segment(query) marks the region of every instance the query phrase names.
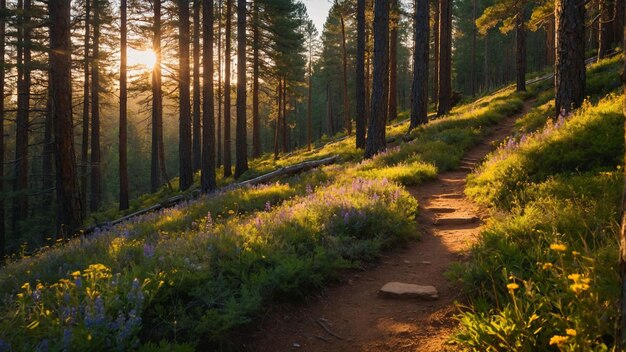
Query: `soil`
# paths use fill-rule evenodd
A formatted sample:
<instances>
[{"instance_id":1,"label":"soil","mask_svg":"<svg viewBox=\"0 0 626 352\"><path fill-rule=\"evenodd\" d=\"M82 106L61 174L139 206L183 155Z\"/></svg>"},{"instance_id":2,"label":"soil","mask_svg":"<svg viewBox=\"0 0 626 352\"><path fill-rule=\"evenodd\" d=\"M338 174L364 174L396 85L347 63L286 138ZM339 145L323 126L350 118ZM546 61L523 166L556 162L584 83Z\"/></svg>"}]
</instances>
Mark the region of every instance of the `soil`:
<instances>
[{"instance_id":1,"label":"soil","mask_svg":"<svg viewBox=\"0 0 626 352\"><path fill-rule=\"evenodd\" d=\"M341 284L327 289L307 305L280 305L268 313L247 345L250 351L272 352L279 351L449 351L458 349L448 342L457 324L454 315L459 312L454 300L461 299L458 288L451 284L444 276L451 264L464 260L468 254L471 244L475 242L488 212L465 197L464 192L466 177L498 143L511 134L516 119L527 110L526 105L523 113L503 119L483 141L468 152L457 170L441 173L437 179L409 189L419 202L420 214L417 221L422 232L420 240L386 254L378 265L364 271L348 273ZM392 299L381 296L378 290L391 280L420 285L433 285L438 289L439 297L435 302L412 299Z\"/></svg>"}]
</instances>

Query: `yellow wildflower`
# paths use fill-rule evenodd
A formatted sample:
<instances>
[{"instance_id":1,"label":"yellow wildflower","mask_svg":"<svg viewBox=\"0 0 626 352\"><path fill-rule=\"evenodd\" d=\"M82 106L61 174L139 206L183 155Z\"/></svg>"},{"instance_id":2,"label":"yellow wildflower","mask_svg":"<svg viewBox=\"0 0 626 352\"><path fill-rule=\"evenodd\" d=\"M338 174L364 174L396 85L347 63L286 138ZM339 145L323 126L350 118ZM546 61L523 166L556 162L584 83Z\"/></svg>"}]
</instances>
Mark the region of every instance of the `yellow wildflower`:
<instances>
[{"instance_id":1,"label":"yellow wildflower","mask_svg":"<svg viewBox=\"0 0 626 352\"><path fill-rule=\"evenodd\" d=\"M569 276L568 274L568 279L569 279L575 282L578 282L581 276L580 274L570 274Z\"/></svg>"},{"instance_id":2,"label":"yellow wildflower","mask_svg":"<svg viewBox=\"0 0 626 352\"><path fill-rule=\"evenodd\" d=\"M553 266L553 264L551 263L544 263L542 267L543 270L548 270L552 268Z\"/></svg>"},{"instance_id":3,"label":"yellow wildflower","mask_svg":"<svg viewBox=\"0 0 626 352\"><path fill-rule=\"evenodd\" d=\"M555 251L559 251L561 252L567 250L567 248L564 244L554 243L550 245L550 249L551 249Z\"/></svg>"},{"instance_id":4,"label":"yellow wildflower","mask_svg":"<svg viewBox=\"0 0 626 352\"><path fill-rule=\"evenodd\" d=\"M573 251L571 252L573 256L579 256L581 253L577 251Z\"/></svg>"},{"instance_id":5,"label":"yellow wildflower","mask_svg":"<svg viewBox=\"0 0 626 352\"><path fill-rule=\"evenodd\" d=\"M532 315L529 320L529 323L531 323L536 320L540 318L539 317L537 314L532 314Z\"/></svg>"},{"instance_id":6,"label":"yellow wildflower","mask_svg":"<svg viewBox=\"0 0 626 352\"><path fill-rule=\"evenodd\" d=\"M235 213L235 211L233 210L228 210L228 215L234 215Z\"/></svg>"},{"instance_id":7,"label":"yellow wildflower","mask_svg":"<svg viewBox=\"0 0 626 352\"><path fill-rule=\"evenodd\" d=\"M549 344L552 345L557 345L559 346L564 344L569 338L568 336L554 335L550 340Z\"/></svg>"},{"instance_id":8,"label":"yellow wildflower","mask_svg":"<svg viewBox=\"0 0 626 352\"><path fill-rule=\"evenodd\" d=\"M589 284L591 280L590 278L581 278L580 281L581 282L585 284Z\"/></svg>"},{"instance_id":9,"label":"yellow wildflower","mask_svg":"<svg viewBox=\"0 0 626 352\"><path fill-rule=\"evenodd\" d=\"M574 329L568 329L570 328L566 329L566 334L573 337L577 335L577 331Z\"/></svg>"},{"instance_id":10,"label":"yellow wildflower","mask_svg":"<svg viewBox=\"0 0 626 352\"><path fill-rule=\"evenodd\" d=\"M511 283L507 285L507 288L511 291L515 290L519 288L519 285L515 283Z\"/></svg>"},{"instance_id":11,"label":"yellow wildflower","mask_svg":"<svg viewBox=\"0 0 626 352\"><path fill-rule=\"evenodd\" d=\"M590 286L588 284L580 283L576 283L571 285L570 284L570 289L576 294L578 294L589 289Z\"/></svg>"},{"instance_id":12,"label":"yellow wildflower","mask_svg":"<svg viewBox=\"0 0 626 352\"><path fill-rule=\"evenodd\" d=\"M81 272L79 271L75 271L71 273L71 276L76 277L76 276L80 276L81 274Z\"/></svg>"}]
</instances>

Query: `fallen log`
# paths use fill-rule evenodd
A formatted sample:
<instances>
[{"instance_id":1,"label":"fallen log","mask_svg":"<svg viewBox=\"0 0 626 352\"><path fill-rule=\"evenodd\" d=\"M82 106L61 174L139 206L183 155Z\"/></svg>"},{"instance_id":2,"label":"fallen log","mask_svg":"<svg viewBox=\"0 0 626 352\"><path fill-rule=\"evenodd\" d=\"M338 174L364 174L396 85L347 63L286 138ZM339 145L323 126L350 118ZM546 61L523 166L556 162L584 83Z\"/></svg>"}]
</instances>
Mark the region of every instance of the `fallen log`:
<instances>
[{"instance_id":1,"label":"fallen log","mask_svg":"<svg viewBox=\"0 0 626 352\"><path fill-rule=\"evenodd\" d=\"M211 194L215 196L219 192L228 191L243 187L256 185L268 182L275 178L285 176L290 176L322 166L332 164L337 161L338 156L334 156L318 160L309 161L281 168L276 170L249 180L229 185L218 189ZM123 217L109 222L96 224L82 230L81 234L86 235L92 233L98 228L106 226L113 226L131 219L138 216L148 213L171 207L184 201L191 199L183 195L178 195L147 208L139 210Z\"/></svg>"}]
</instances>

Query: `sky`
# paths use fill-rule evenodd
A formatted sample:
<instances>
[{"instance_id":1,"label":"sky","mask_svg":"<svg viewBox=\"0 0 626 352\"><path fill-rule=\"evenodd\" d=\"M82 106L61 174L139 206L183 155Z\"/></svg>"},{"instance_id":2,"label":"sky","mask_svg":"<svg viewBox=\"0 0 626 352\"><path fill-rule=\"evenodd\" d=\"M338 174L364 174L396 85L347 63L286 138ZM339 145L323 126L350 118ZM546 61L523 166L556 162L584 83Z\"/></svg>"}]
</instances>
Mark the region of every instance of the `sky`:
<instances>
[{"instance_id":1,"label":"sky","mask_svg":"<svg viewBox=\"0 0 626 352\"><path fill-rule=\"evenodd\" d=\"M329 11L332 5L332 0L303 0L304 4L306 5L309 16L313 21L319 33L321 34L325 22Z\"/></svg>"}]
</instances>

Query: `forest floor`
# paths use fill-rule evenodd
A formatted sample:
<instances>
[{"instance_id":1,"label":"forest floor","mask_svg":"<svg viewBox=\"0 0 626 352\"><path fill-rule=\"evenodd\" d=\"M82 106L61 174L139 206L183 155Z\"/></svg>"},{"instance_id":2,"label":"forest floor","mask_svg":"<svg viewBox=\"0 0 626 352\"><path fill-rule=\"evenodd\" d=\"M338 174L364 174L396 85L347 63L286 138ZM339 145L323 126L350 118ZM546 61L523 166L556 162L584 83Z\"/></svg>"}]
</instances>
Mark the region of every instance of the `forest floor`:
<instances>
[{"instance_id":1,"label":"forest floor","mask_svg":"<svg viewBox=\"0 0 626 352\"><path fill-rule=\"evenodd\" d=\"M361 272L346 273L342 284L327 289L307 305L278 305L266 315L248 346L250 350L271 352L278 351L343 351L347 350L370 351L443 351L456 349L447 343L456 326L454 316L458 311L454 301L460 299L458 289L443 276L450 265L467 257L471 244L475 242L483 221L488 215L488 211L467 199L464 194L466 176L482 161L498 142L503 140L512 133L516 120L530 109L530 103L526 102L522 112L507 118L497 125L485 139L466 154L457 170L441 173L436 180L408 189L419 200L420 214L417 220L422 233L419 241L411 243L404 248L387 252L378 264ZM422 285L436 286L440 297L433 301L387 298L380 296L379 291L383 285L393 281Z\"/></svg>"}]
</instances>

